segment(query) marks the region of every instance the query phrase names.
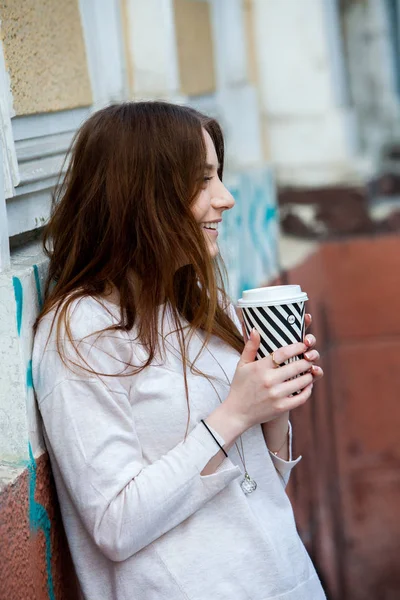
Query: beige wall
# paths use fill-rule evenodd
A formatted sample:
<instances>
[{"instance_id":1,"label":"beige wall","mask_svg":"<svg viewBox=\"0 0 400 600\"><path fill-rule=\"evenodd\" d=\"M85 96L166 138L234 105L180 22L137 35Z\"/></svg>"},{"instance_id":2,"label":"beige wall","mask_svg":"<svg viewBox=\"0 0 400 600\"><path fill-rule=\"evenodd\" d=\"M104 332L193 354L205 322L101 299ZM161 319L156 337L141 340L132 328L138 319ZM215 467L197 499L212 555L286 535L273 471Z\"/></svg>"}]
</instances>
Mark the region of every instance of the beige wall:
<instances>
[{"instance_id":1,"label":"beige wall","mask_svg":"<svg viewBox=\"0 0 400 600\"><path fill-rule=\"evenodd\" d=\"M257 90L258 98L261 99L260 81L257 57L257 52L255 34L254 21L255 17L254 12L254 0L244 0L243 4L245 32L246 36L246 45L248 72L248 78L251 84L253 84ZM266 161L270 159L269 129L267 119L262 115L261 123L262 133L261 137L263 157Z\"/></svg>"},{"instance_id":2,"label":"beige wall","mask_svg":"<svg viewBox=\"0 0 400 600\"><path fill-rule=\"evenodd\" d=\"M7 71L10 76L15 112L19 115L62 110L91 104L92 97L78 4L77 0L0 0L1 38L2 36Z\"/></svg>"},{"instance_id":3,"label":"beige wall","mask_svg":"<svg viewBox=\"0 0 400 600\"><path fill-rule=\"evenodd\" d=\"M209 4L201 0L174 0L174 7L178 54L178 60L182 93L191 96L215 92L215 79L214 56L210 10Z\"/></svg>"},{"instance_id":4,"label":"beige wall","mask_svg":"<svg viewBox=\"0 0 400 600\"><path fill-rule=\"evenodd\" d=\"M253 9L253 0L244 0L243 5L245 30L246 34L246 48L247 52L248 74L249 81L256 86L258 82L258 72L255 41L254 37L253 20L254 16Z\"/></svg>"}]
</instances>

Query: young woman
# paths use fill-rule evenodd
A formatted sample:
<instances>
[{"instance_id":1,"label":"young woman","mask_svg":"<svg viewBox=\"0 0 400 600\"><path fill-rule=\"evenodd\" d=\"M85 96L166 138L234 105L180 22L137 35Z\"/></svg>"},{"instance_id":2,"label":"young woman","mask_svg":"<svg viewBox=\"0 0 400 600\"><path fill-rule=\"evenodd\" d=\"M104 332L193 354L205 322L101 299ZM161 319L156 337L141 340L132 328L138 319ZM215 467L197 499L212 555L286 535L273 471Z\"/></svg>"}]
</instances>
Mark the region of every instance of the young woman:
<instances>
[{"instance_id":1,"label":"young woman","mask_svg":"<svg viewBox=\"0 0 400 600\"><path fill-rule=\"evenodd\" d=\"M291 468L301 459L292 460L289 411L309 400L314 380L321 377L314 337L275 351L274 356L254 361L260 340L254 331L245 345L237 316L223 288L217 242L218 224L235 202L222 182L224 144L218 123L190 108L158 102L143 102L109 106L90 117L77 134L66 176L60 188L44 238L50 264L45 303L37 322L33 358L34 383L69 545L85 600L318 600L326 598L313 566L297 533L291 506L285 490ZM276 369L282 362L305 351L306 358Z\"/></svg>"}]
</instances>

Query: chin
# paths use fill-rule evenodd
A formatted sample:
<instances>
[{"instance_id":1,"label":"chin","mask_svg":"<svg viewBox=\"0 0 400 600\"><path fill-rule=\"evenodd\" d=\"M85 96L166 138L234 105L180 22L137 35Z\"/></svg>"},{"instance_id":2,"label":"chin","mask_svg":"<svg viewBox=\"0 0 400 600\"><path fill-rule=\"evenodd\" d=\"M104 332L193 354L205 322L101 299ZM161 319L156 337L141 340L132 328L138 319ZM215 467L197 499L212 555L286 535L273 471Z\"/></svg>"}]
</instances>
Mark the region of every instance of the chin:
<instances>
[{"instance_id":1,"label":"chin","mask_svg":"<svg viewBox=\"0 0 400 600\"><path fill-rule=\"evenodd\" d=\"M207 246L211 257L214 258L219 254L219 248L217 243L210 239L208 235L205 233L206 238L207 242Z\"/></svg>"},{"instance_id":2,"label":"chin","mask_svg":"<svg viewBox=\"0 0 400 600\"><path fill-rule=\"evenodd\" d=\"M209 247L211 257L214 258L219 254L219 250L218 246L213 244L211 247Z\"/></svg>"}]
</instances>

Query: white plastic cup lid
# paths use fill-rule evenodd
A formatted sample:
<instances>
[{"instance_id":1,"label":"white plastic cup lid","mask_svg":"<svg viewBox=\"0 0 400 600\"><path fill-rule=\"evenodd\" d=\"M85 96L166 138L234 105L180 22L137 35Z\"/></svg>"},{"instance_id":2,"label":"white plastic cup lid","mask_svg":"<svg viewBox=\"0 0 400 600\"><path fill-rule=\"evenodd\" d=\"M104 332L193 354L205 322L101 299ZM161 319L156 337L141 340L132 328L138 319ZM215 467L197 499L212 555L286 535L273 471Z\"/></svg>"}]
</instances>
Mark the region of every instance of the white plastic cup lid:
<instances>
[{"instance_id":1,"label":"white plastic cup lid","mask_svg":"<svg viewBox=\"0 0 400 600\"><path fill-rule=\"evenodd\" d=\"M247 306L253 307L256 306L264 306L296 303L308 301L307 293L303 292L300 285L279 285L252 289L243 291L242 298L238 300L238 305L241 309Z\"/></svg>"}]
</instances>

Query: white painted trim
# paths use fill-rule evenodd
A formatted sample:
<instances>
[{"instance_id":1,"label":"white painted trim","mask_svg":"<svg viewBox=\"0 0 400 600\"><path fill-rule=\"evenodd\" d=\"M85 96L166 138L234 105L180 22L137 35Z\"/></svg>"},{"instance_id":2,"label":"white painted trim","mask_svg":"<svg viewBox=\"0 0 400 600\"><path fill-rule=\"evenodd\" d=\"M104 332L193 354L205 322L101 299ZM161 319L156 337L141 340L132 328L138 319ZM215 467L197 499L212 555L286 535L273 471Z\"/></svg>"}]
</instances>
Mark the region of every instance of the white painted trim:
<instances>
[{"instance_id":1,"label":"white painted trim","mask_svg":"<svg viewBox=\"0 0 400 600\"><path fill-rule=\"evenodd\" d=\"M53 188L57 179L48 179L46 187L42 181L36 190L30 190L29 193L16 196L10 201L7 202L7 209L8 231L9 236L14 236L24 232L36 229L44 225L49 218Z\"/></svg>"},{"instance_id":2,"label":"white painted trim","mask_svg":"<svg viewBox=\"0 0 400 600\"><path fill-rule=\"evenodd\" d=\"M13 187L19 183L18 167L11 126L11 118L14 113L12 103L12 99L9 76L6 69L2 43L0 39L0 144L3 150L3 164L1 165L3 172L3 183L2 191L4 191L6 197L13 195Z\"/></svg>"},{"instance_id":3,"label":"white painted trim","mask_svg":"<svg viewBox=\"0 0 400 600\"><path fill-rule=\"evenodd\" d=\"M79 0L79 4L84 36L93 97L93 108L96 110L110 103L124 100L127 95L127 86L126 69L120 6L119 0Z\"/></svg>"},{"instance_id":4,"label":"white painted trim","mask_svg":"<svg viewBox=\"0 0 400 600\"><path fill-rule=\"evenodd\" d=\"M191 103L200 110L216 118L223 128L226 139L226 160L228 169L239 170L262 165L263 161L261 135L260 113L256 88L248 82L243 0L210 0L212 28L215 53L215 59L217 90L215 94L190 99Z\"/></svg>"},{"instance_id":5,"label":"white painted trim","mask_svg":"<svg viewBox=\"0 0 400 600\"><path fill-rule=\"evenodd\" d=\"M330 66L333 95L335 99L335 105L342 108L350 106L350 95L344 56L343 38L341 27L339 0L323 0L323 11L325 23L324 22L331 62Z\"/></svg>"},{"instance_id":6,"label":"white painted trim","mask_svg":"<svg viewBox=\"0 0 400 600\"><path fill-rule=\"evenodd\" d=\"M171 94L179 94L180 86L180 78L178 62L178 55L176 39L175 20L173 0L169 0L163 2L163 17L166 28L166 45L167 55L168 77L170 87L169 89Z\"/></svg>"},{"instance_id":7,"label":"white painted trim","mask_svg":"<svg viewBox=\"0 0 400 600\"><path fill-rule=\"evenodd\" d=\"M73 138L75 131L70 131L58 134L48 135L17 141L15 145L17 154L21 181L14 191L14 196L9 199L7 203L8 235L12 236L38 228L46 222L50 213L52 190L58 181L60 172L65 172L68 162L65 158ZM41 119L39 123L27 123L27 131L38 135L42 131L54 130L54 122ZM60 119L64 129L67 123L71 124L71 120L64 115L64 119Z\"/></svg>"},{"instance_id":8,"label":"white painted trim","mask_svg":"<svg viewBox=\"0 0 400 600\"><path fill-rule=\"evenodd\" d=\"M14 117L12 120L12 127L13 137L16 142L28 139L74 131L84 122L91 112L90 106L68 110L60 111L52 113L46 113Z\"/></svg>"},{"instance_id":9,"label":"white painted trim","mask_svg":"<svg viewBox=\"0 0 400 600\"><path fill-rule=\"evenodd\" d=\"M37 139L29 139L18 141L16 144L16 150L18 162L21 163L34 159L38 159L48 156L53 156L56 154L65 153L69 148L75 133L75 131L74 130L54 135L43 136Z\"/></svg>"},{"instance_id":10,"label":"white painted trim","mask_svg":"<svg viewBox=\"0 0 400 600\"><path fill-rule=\"evenodd\" d=\"M4 191L3 161L2 146L0 143L0 272L6 270L10 265L9 237L8 230L8 224L6 208L6 203Z\"/></svg>"},{"instance_id":11,"label":"white painted trim","mask_svg":"<svg viewBox=\"0 0 400 600\"><path fill-rule=\"evenodd\" d=\"M247 63L247 57L244 18L243 0L210 0L211 10L211 17L213 32L215 55L215 61L217 84L218 89L222 89L228 86L237 86L244 85L248 82Z\"/></svg>"},{"instance_id":12,"label":"white painted trim","mask_svg":"<svg viewBox=\"0 0 400 600\"><path fill-rule=\"evenodd\" d=\"M128 50L133 71L132 75L135 99L162 98L170 100L179 96L179 73L177 52L173 0L126 0L128 41Z\"/></svg>"}]
</instances>

